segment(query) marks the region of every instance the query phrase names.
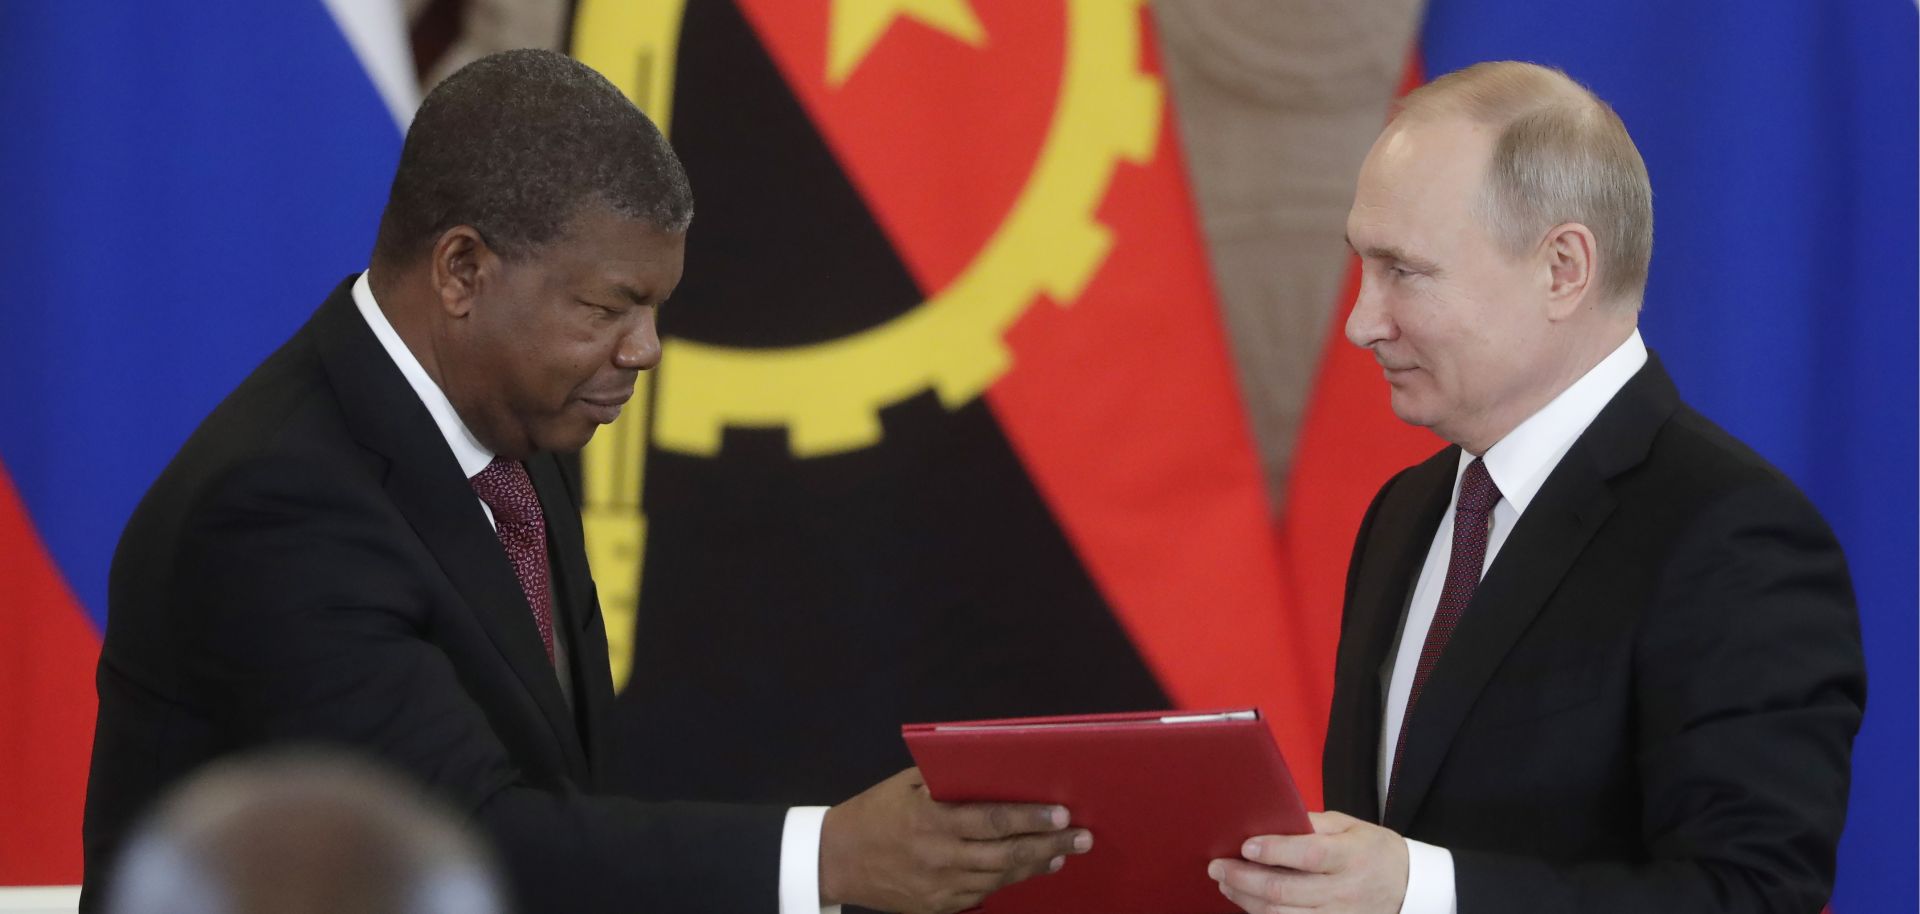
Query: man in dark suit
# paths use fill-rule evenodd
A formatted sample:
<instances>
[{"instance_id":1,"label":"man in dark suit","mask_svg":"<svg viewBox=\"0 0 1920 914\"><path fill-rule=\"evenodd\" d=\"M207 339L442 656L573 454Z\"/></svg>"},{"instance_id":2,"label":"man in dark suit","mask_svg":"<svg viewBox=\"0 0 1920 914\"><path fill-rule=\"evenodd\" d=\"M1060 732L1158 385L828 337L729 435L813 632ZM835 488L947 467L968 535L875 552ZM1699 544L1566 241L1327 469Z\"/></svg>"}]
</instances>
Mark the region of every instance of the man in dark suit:
<instances>
[{"instance_id":1,"label":"man in dark suit","mask_svg":"<svg viewBox=\"0 0 1920 914\"><path fill-rule=\"evenodd\" d=\"M606 720L613 698L606 643L582 541L578 484L555 454L576 450L619 413L638 376L660 359L655 314L679 281L692 201L685 174L657 129L605 79L559 54L520 50L484 59L443 81L425 100L408 132L369 270L342 283L300 331L215 409L159 478L130 519L112 566L109 623L98 674L99 714L85 820L86 908L98 907L123 836L167 788L210 760L263 745L305 741L347 747L390 765L467 816L491 841L523 911L807 911L843 902L890 910L949 911L969 907L997 886L1057 867L1092 841L1055 806L934 804L909 770L830 810L643 803L595 792L606 776Z\"/></svg>"},{"instance_id":2,"label":"man in dark suit","mask_svg":"<svg viewBox=\"0 0 1920 914\"><path fill-rule=\"evenodd\" d=\"M1224 892L1248 911L1459 912L1818 912L1830 893L1848 792L1850 747L1866 700L1857 618L1845 563L1834 537L1805 497L1773 467L1683 403L1636 329L1652 243L1651 195L1644 164L1613 110L1563 74L1532 65L1496 62L1446 76L1409 96L1365 160L1348 223L1349 242L1363 261L1363 282L1346 334L1381 363L1396 415L1455 444L1386 483L1365 516L1351 560L1324 769L1328 813L1314 815L1315 835L1253 837L1242 856L1210 865Z\"/></svg>"}]
</instances>

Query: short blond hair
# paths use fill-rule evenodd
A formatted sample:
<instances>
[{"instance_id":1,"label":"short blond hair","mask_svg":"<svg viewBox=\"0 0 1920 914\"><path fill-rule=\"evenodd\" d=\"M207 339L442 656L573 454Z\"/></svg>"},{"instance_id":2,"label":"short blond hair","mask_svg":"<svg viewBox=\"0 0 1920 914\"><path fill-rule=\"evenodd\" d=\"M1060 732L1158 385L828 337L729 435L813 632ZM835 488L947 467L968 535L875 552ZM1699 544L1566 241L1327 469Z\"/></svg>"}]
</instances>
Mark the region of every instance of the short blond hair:
<instances>
[{"instance_id":1,"label":"short blond hair","mask_svg":"<svg viewBox=\"0 0 1920 914\"><path fill-rule=\"evenodd\" d=\"M1498 61L1481 63L1444 75L1408 94L1396 108L1394 117L1462 116L1500 129L1485 182L1480 214L1494 237L1516 255L1531 249L1551 227L1575 221L1587 227L1597 240L1602 298L1638 305L1644 295L1653 243L1652 192L1645 163L1619 117L1607 103L1560 70L1524 62Z\"/></svg>"}]
</instances>

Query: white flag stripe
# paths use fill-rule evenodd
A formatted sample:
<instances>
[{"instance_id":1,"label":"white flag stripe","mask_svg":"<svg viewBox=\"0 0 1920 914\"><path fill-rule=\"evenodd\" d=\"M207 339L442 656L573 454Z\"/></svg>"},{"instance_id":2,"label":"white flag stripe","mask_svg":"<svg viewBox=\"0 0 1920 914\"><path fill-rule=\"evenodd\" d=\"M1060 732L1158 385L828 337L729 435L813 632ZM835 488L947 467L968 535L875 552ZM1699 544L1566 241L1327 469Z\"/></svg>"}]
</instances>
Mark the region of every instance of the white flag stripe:
<instances>
[{"instance_id":1,"label":"white flag stripe","mask_svg":"<svg viewBox=\"0 0 1920 914\"><path fill-rule=\"evenodd\" d=\"M388 107L400 130L404 132L421 100L401 0L324 0L328 10L360 60L371 81Z\"/></svg>"},{"instance_id":2,"label":"white flag stripe","mask_svg":"<svg viewBox=\"0 0 1920 914\"><path fill-rule=\"evenodd\" d=\"M79 886L60 886L56 887L0 887L0 914L70 914L78 909Z\"/></svg>"}]
</instances>

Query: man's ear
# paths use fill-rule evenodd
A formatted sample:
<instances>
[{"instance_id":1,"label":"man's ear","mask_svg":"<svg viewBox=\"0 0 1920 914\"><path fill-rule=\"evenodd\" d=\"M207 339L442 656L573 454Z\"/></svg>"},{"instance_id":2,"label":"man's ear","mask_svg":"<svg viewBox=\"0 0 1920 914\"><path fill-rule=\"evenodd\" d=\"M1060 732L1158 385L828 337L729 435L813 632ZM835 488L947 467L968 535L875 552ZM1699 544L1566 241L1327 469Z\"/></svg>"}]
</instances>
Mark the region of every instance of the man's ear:
<instances>
[{"instance_id":1,"label":"man's ear","mask_svg":"<svg viewBox=\"0 0 1920 914\"><path fill-rule=\"evenodd\" d=\"M470 311L479 292L495 276L500 260L476 229L467 225L458 225L444 231L436 241L431 252L431 281L444 312L452 317L465 317Z\"/></svg>"},{"instance_id":2,"label":"man's ear","mask_svg":"<svg viewBox=\"0 0 1920 914\"><path fill-rule=\"evenodd\" d=\"M1547 281L1548 317L1555 321L1563 320L1577 313L1596 291L1597 246L1594 235L1585 225L1578 223L1564 223L1553 228L1546 235L1541 250Z\"/></svg>"}]
</instances>

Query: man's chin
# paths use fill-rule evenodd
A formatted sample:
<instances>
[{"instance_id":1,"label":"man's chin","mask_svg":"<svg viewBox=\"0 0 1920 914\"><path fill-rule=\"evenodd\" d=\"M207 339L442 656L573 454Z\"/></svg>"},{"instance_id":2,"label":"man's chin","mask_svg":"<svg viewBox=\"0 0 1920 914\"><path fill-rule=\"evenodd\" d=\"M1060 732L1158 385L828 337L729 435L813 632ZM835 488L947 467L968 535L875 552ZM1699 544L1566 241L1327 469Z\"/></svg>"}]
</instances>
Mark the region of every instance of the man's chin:
<instances>
[{"instance_id":1,"label":"man's chin","mask_svg":"<svg viewBox=\"0 0 1920 914\"><path fill-rule=\"evenodd\" d=\"M1444 419L1432 404L1425 402L1403 390L1395 388L1390 395L1390 407L1397 419L1408 425L1438 431L1435 427Z\"/></svg>"},{"instance_id":2,"label":"man's chin","mask_svg":"<svg viewBox=\"0 0 1920 914\"><path fill-rule=\"evenodd\" d=\"M554 453L571 453L579 451L590 441L594 434L600 427L599 423L575 420L561 423L547 430L537 443L539 450Z\"/></svg>"},{"instance_id":3,"label":"man's chin","mask_svg":"<svg viewBox=\"0 0 1920 914\"><path fill-rule=\"evenodd\" d=\"M1399 387L1392 387L1390 391L1390 407L1395 416L1401 421L1410 425L1423 426L1430 425L1430 420L1426 421L1425 413L1417 399Z\"/></svg>"}]
</instances>

